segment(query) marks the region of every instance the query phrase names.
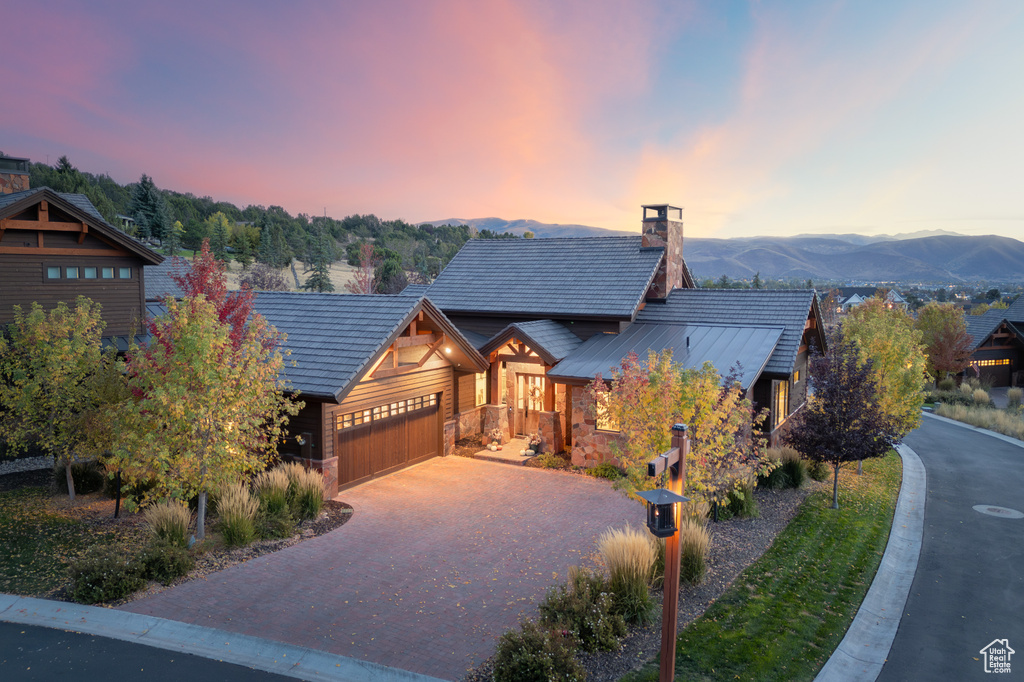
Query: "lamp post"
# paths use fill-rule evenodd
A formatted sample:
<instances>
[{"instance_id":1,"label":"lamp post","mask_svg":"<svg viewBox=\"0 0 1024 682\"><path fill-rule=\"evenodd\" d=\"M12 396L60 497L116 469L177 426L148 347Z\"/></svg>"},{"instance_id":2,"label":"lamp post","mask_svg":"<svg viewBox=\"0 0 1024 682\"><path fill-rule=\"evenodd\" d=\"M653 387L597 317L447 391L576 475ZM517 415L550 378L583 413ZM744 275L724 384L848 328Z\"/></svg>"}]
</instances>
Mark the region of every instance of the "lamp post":
<instances>
[{"instance_id":1,"label":"lamp post","mask_svg":"<svg viewBox=\"0 0 1024 682\"><path fill-rule=\"evenodd\" d=\"M680 553L679 532L681 513L678 503L689 501L682 494L685 485L686 461L689 450L688 426L684 424L675 424L672 428L671 449L648 462L648 475L654 477L668 470L669 476L669 488L637 493L645 500L647 508L647 525L656 537L664 537L666 541L662 633L659 682L669 682L674 679L680 564Z\"/></svg>"}]
</instances>

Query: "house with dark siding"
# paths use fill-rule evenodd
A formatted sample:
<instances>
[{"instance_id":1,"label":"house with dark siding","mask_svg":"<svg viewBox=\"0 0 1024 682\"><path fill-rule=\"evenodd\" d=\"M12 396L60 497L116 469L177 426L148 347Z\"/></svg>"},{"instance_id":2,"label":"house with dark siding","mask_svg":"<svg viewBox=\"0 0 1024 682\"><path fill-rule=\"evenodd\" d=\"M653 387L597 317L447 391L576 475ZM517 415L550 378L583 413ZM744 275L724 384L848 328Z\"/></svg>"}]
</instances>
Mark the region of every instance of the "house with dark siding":
<instances>
[{"instance_id":1,"label":"house with dark siding","mask_svg":"<svg viewBox=\"0 0 1024 682\"><path fill-rule=\"evenodd\" d=\"M1024 385L1024 296L1020 296L1008 309L991 309L980 315L966 315L967 332L972 338L971 367L959 375L961 379L973 376L996 387L1019 386Z\"/></svg>"}]
</instances>

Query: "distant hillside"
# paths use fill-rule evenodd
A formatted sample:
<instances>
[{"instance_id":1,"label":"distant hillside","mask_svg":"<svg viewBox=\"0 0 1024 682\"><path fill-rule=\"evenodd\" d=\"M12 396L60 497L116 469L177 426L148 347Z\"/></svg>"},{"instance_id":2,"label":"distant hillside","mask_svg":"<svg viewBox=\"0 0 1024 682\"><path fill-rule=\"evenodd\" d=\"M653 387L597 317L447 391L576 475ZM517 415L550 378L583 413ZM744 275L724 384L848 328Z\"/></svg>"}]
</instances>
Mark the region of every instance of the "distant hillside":
<instances>
[{"instance_id":1,"label":"distant hillside","mask_svg":"<svg viewBox=\"0 0 1024 682\"><path fill-rule=\"evenodd\" d=\"M723 239L686 238L683 255L696 278L717 278L724 274L733 279L750 279L756 273L767 279L811 279L821 281L839 280L852 282L893 281L949 282L982 280L1011 282L1024 281L1024 242L998 236L966 236L939 230L903 234L866 236L851 234L833 234ZM530 220L505 220L497 218L433 220L434 225L452 224L520 235L529 230L539 238L601 236L638 234L640 230L606 230L589 226L548 224Z\"/></svg>"},{"instance_id":2,"label":"distant hillside","mask_svg":"<svg viewBox=\"0 0 1024 682\"><path fill-rule=\"evenodd\" d=\"M536 238L577 237L604 236L617 236L637 234L638 230L632 231L613 230L581 225L569 224L549 224L531 220L506 220L493 218L465 219L455 218L419 223L419 225L429 224L434 225L463 225L468 226L478 231L486 229L497 233L508 232L521 236L527 231L533 232Z\"/></svg>"}]
</instances>

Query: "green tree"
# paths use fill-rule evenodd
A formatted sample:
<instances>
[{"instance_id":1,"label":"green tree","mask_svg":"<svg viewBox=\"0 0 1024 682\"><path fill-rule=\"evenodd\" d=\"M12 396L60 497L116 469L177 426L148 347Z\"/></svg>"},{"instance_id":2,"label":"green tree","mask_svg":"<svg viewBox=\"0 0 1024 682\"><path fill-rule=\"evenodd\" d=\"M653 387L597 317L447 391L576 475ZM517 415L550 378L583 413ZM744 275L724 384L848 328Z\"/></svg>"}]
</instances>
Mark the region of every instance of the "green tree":
<instances>
[{"instance_id":1,"label":"green tree","mask_svg":"<svg viewBox=\"0 0 1024 682\"><path fill-rule=\"evenodd\" d=\"M973 316L979 316L990 310L995 310L1006 309L1009 307L1007 303L1002 301L995 301L990 304L985 303L976 305L970 309L970 314Z\"/></svg>"},{"instance_id":2,"label":"green tree","mask_svg":"<svg viewBox=\"0 0 1024 682\"><path fill-rule=\"evenodd\" d=\"M927 358L922 340L923 333L914 327L914 321L906 311L892 307L883 299L875 297L852 309L842 324L842 334L859 350L862 360L871 359L879 393L879 405L899 428L899 437L920 425L924 386L930 380L927 371Z\"/></svg>"},{"instance_id":3,"label":"green tree","mask_svg":"<svg viewBox=\"0 0 1024 682\"><path fill-rule=\"evenodd\" d=\"M713 366L706 364L699 370L687 370L673 362L670 350L659 354L651 352L643 364L632 352L613 370L610 384L598 376L587 386L587 395L598 417L605 418L618 429L621 437L613 441L612 448L627 476L618 484L629 493L658 487L663 483L647 475L647 461L669 447L672 424L681 422L690 425L691 449L687 465L687 494L718 504L750 474L767 473L770 463L765 453L764 440L754 428L765 416L756 414L737 383L728 377L724 382Z\"/></svg>"},{"instance_id":4,"label":"green tree","mask_svg":"<svg viewBox=\"0 0 1024 682\"><path fill-rule=\"evenodd\" d=\"M61 301L48 313L36 302L27 314L17 305L13 306L14 320L9 326L9 340L0 337L0 433L14 451L23 450L35 443L54 458L55 462L64 466L70 498L76 498L70 467L86 440L82 415L93 400L91 378L101 365L100 335L104 327L99 305L84 297L79 297L73 310Z\"/></svg>"},{"instance_id":5,"label":"green tree","mask_svg":"<svg viewBox=\"0 0 1024 682\"><path fill-rule=\"evenodd\" d=\"M110 456L110 464L122 471L128 482L154 481L157 485L153 494L186 501L198 495L197 539L204 537L208 493L233 480L266 467L283 435L288 418L303 406L283 394L287 387L282 377L283 357L277 346L281 336L258 315L252 317L236 344L232 339L232 324L220 321L216 305L201 294L178 301L167 299L168 312L150 323L151 342L144 348L132 348L128 362L128 386L134 398L122 404L116 414L121 437Z\"/></svg>"},{"instance_id":6,"label":"green tree","mask_svg":"<svg viewBox=\"0 0 1024 682\"><path fill-rule=\"evenodd\" d=\"M762 288L762 284L760 276L759 271L755 273L755 275L753 279L752 286L753 289L758 289L758 290Z\"/></svg>"},{"instance_id":7,"label":"green tree","mask_svg":"<svg viewBox=\"0 0 1024 682\"><path fill-rule=\"evenodd\" d=\"M163 242L165 253L170 256L176 256L181 247L184 234L184 229L180 221L175 221L168 231Z\"/></svg>"},{"instance_id":8,"label":"green tree","mask_svg":"<svg viewBox=\"0 0 1024 682\"><path fill-rule=\"evenodd\" d=\"M222 212L218 211L209 217L206 221L206 233L209 234L210 250L214 257L223 262L229 261L230 259L227 253L227 249L230 236L230 225L227 216Z\"/></svg>"},{"instance_id":9,"label":"green tree","mask_svg":"<svg viewBox=\"0 0 1024 682\"><path fill-rule=\"evenodd\" d=\"M930 302L919 310L915 326L922 334L922 342L926 350L929 373L937 380L947 377L951 373L958 373L970 366L972 339L967 333L965 318L963 311L958 305Z\"/></svg>"},{"instance_id":10,"label":"green tree","mask_svg":"<svg viewBox=\"0 0 1024 682\"><path fill-rule=\"evenodd\" d=\"M719 288L730 288L731 284L729 278L725 273L719 279L717 284Z\"/></svg>"},{"instance_id":11,"label":"green tree","mask_svg":"<svg viewBox=\"0 0 1024 682\"><path fill-rule=\"evenodd\" d=\"M523 235L524 240L525 239L531 239L535 238L535 236L534 232L530 231L525 231Z\"/></svg>"},{"instance_id":12,"label":"green tree","mask_svg":"<svg viewBox=\"0 0 1024 682\"><path fill-rule=\"evenodd\" d=\"M331 280L329 268L333 258L333 251L330 239L321 228L318 235L314 238L310 256L312 273L307 279L303 286L304 289L320 292L334 292L334 286Z\"/></svg>"},{"instance_id":13,"label":"green tree","mask_svg":"<svg viewBox=\"0 0 1024 682\"><path fill-rule=\"evenodd\" d=\"M144 173L133 189L130 208L130 213L135 220L141 237L146 238L152 236L162 240L165 233L170 226L169 216L166 205L162 195L149 176Z\"/></svg>"}]
</instances>

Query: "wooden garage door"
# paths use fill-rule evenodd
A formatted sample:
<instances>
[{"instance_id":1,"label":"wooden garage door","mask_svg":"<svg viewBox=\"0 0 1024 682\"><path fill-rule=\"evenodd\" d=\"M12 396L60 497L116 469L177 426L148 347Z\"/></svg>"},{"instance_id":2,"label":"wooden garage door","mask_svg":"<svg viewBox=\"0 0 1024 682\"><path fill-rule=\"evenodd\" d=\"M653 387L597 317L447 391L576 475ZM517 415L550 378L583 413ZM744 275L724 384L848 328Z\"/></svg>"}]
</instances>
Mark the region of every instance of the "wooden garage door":
<instances>
[{"instance_id":1,"label":"wooden garage door","mask_svg":"<svg viewBox=\"0 0 1024 682\"><path fill-rule=\"evenodd\" d=\"M336 453L338 457L339 486L347 486L384 474L438 455L441 451L441 444L437 393L392 403L338 416L336 427Z\"/></svg>"}]
</instances>

